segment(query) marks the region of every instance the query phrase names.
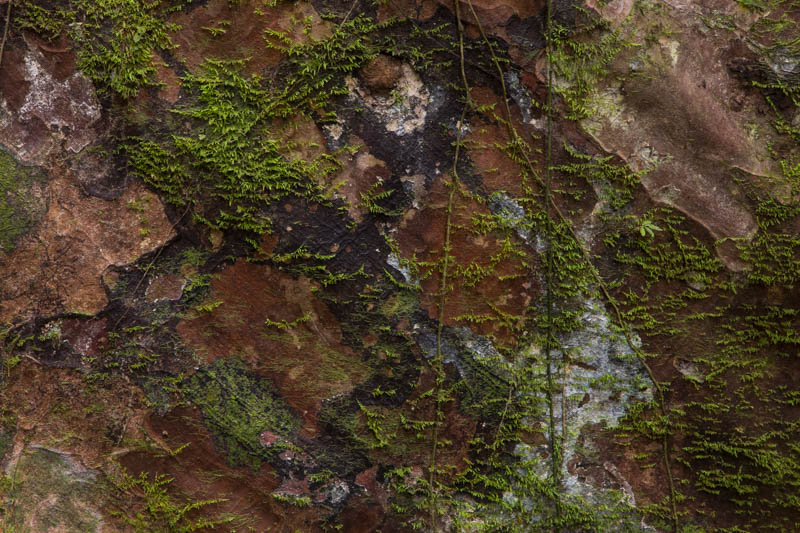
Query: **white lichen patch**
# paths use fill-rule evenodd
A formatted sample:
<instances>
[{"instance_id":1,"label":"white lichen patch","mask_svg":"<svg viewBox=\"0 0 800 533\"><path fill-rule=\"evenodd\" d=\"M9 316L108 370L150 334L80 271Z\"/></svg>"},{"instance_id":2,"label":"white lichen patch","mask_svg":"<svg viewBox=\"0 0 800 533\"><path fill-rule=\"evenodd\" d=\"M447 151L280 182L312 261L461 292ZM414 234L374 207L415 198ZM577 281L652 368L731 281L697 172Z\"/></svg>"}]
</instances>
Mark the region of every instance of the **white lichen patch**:
<instances>
[{"instance_id":1,"label":"white lichen patch","mask_svg":"<svg viewBox=\"0 0 800 533\"><path fill-rule=\"evenodd\" d=\"M71 453L36 444L31 444L20 448L15 446L15 453L19 452L6 467L6 474L15 479L17 487L14 502L4 524L11 526L13 531L67 531L96 532L107 531L100 509L106 505L106 496L98 482L96 473L88 469Z\"/></svg>"},{"instance_id":2,"label":"white lichen patch","mask_svg":"<svg viewBox=\"0 0 800 533\"><path fill-rule=\"evenodd\" d=\"M524 208L513 198L502 191L494 192L490 197L489 207L493 214L499 217L502 222L510 228L514 229L519 237L525 242L530 244L531 232L531 222L527 220Z\"/></svg>"},{"instance_id":3,"label":"white lichen patch","mask_svg":"<svg viewBox=\"0 0 800 533\"><path fill-rule=\"evenodd\" d=\"M404 187L410 188L410 191L413 196L412 207L415 209L420 209L420 200L426 195L427 191L425 188L426 177L422 174L416 174L401 177L401 181L404 183Z\"/></svg>"},{"instance_id":4,"label":"white lichen patch","mask_svg":"<svg viewBox=\"0 0 800 533\"><path fill-rule=\"evenodd\" d=\"M581 438L583 432L592 427L614 428L628 411L632 403L652 400L652 387L643 366L621 333L616 330L600 303L594 300L586 300L581 318L582 328L566 335L560 339L561 350L551 351L554 388L551 395L556 438L562 442L563 455L560 470L563 489L567 495L579 497L590 503L607 504L611 500L620 505L635 505L635 499L628 480L623 478L613 463L604 464L603 469L619 488L613 490L597 486L572 466L580 463L591 442ZM546 479L550 477L551 467L548 444L538 446L521 443L516 446L515 453L530 470L530 474ZM547 369L539 345L533 344L528 347L528 360L540 361L536 371L544 376ZM549 435L546 420L530 421L541 424L545 435ZM508 493L506 499L516 499L519 495ZM522 504L534 508L533 501Z\"/></svg>"},{"instance_id":5,"label":"white lichen patch","mask_svg":"<svg viewBox=\"0 0 800 533\"><path fill-rule=\"evenodd\" d=\"M407 266L407 262L404 261L393 252L388 254L386 262L390 266L399 272L400 272L403 277L405 283L411 285L418 286L419 282L411 269Z\"/></svg>"},{"instance_id":6,"label":"white lichen patch","mask_svg":"<svg viewBox=\"0 0 800 533\"><path fill-rule=\"evenodd\" d=\"M351 76L346 78L346 84L350 93L350 97L358 100L377 116L385 126L387 131L401 136L410 134L419 131L424 127L431 96L430 92L416 73L409 65L403 64L401 68L402 74L391 93L385 95L372 93L362 86L356 78Z\"/></svg>"},{"instance_id":7,"label":"white lichen patch","mask_svg":"<svg viewBox=\"0 0 800 533\"><path fill-rule=\"evenodd\" d=\"M670 64L674 69L677 65L680 57L680 42L676 40L671 40L662 44L670 60Z\"/></svg>"},{"instance_id":8,"label":"white lichen patch","mask_svg":"<svg viewBox=\"0 0 800 533\"><path fill-rule=\"evenodd\" d=\"M591 299L584 302L580 321L584 326L559 338L561 349L551 351L553 379L552 404L557 439L563 440L562 484L566 494L583 498L587 501L597 503L616 497L620 503L630 503L634 493L623 488L630 485L610 462L605 468L610 476L623 490L609 495L607 488L595 486L584 476L569 467L579 462L590 443L580 437L589 427L615 428L633 403L652 400L652 386L645 369L624 337L611 322L600 302ZM540 383L545 383L546 367L545 358L538 344L530 344L524 356L513 362L508 362L499 353L490 340L462 327L446 327L441 340L437 342L436 334L424 325L415 324L417 342L426 357L434 357L439 346L444 362L454 364L463 378L470 379L475 362L491 369L494 374L505 379L514 366L534 364L533 372ZM532 474L544 479L549 477L550 463L547 444L538 445L518 444L516 452L528 469L532 468ZM535 395L543 406L547 403L543 391L537 388L525 392L523 387L517 393ZM530 425L541 424L545 436L549 433L546 417L529 420Z\"/></svg>"},{"instance_id":9,"label":"white lichen patch","mask_svg":"<svg viewBox=\"0 0 800 533\"><path fill-rule=\"evenodd\" d=\"M655 169L659 166L673 159L673 155L660 153L646 141L641 141L634 147L634 151L628 161L632 170L637 171L643 171L641 170L651 171Z\"/></svg>"},{"instance_id":10,"label":"white lichen patch","mask_svg":"<svg viewBox=\"0 0 800 533\"><path fill-rule=\"evenodd\" d=\"M608 428L616 427L618 420L626 414L629 403L650 400L652 396L651 386L644 368L622 334L616 330L599 302L590 299L585 305L581 320L584 327L569 334L561 340L562 350L553 352L553 357L560 362L562 369L562 389L558 394L565 397L565 402L557 402L555 410L557 417L567 428L568 439L565 448L569 451L579 430L587 424L601 422ZM566 407L564 417L561 412L562 404Z\"/></svg>"},{"instance_id":11,"label":"white lichen patch","mask_svg":"<svg viewBox=\"0 0 800 533\"><path fill-rule=\"evenodd\" d=\"M780 48L774 52L768 63L769 67L781 78L792 77L800 75L800 56L790 53L786 48Z\"/></svg>"},{"instance_id":12,"label":"white lichen patch","mask_svg":"<svg viewBox=\"0 0 800 533\"><path fill-rule=\"evenodd\" d=\"M62 81L57 80L40 63L41 53L30 49L24 57L24 77L30 84L22 105L19 110L19 118L23 121L28 121L36 117L45 124L53 135L65 138L65 148L73 152L78 152L88 145L95 136L91 129L92 125L101 118L101 109L91 82L78 71Z\"/></svg>"},{"instance_id":13,"label":"white lichen patch","mask_svg":"<svg viewBox=\"0 0 800 533\"><path fill-rule=\"evenodd\" d=\"M0 130L8 128L10 126L12 119L11 115L8 109L8 105L6 101L0 98Z\"/></svg>"},{"instance_id":14,"label":"white lichen patch","mask_svg":"<svg viewBox=\"0 0 800 533\"><path fill-rule=\"evenodd\" d=\"M328 124L322 126L323 131L330 141L334 144L338 143L341 138L344 131L342 125L338 123Z\"/></svg>"},{"instance_id":15,"label":"white lichen patch","mask_svg":"<svg viewBox=\"0 0 800 533\"><path fill-rule=\"evenodd\" d=\"M533 100L523 84L518 73L512 71L508 71L503 74L508 87L509 93L514 102L519 108L523 121L528 124L534 124L534 120L532 116L533 108L532 104Z\"/></svg>"},{"instance_id":16,"label":"white lichen patch","mask_svg":"<svg viewBox=\"0 0 800 533\"><path fill-rule=\"evenodd\" d=\"M593 135L597 135L603 127L618 128L626 128L633 120L632 116L626 113L623 104L624 99L619 89L620 88L610 87L602 91L594 94L587 102L589 111L587 118L581 121L581 126L588 132Z\"/></svg>"}]
</instances>

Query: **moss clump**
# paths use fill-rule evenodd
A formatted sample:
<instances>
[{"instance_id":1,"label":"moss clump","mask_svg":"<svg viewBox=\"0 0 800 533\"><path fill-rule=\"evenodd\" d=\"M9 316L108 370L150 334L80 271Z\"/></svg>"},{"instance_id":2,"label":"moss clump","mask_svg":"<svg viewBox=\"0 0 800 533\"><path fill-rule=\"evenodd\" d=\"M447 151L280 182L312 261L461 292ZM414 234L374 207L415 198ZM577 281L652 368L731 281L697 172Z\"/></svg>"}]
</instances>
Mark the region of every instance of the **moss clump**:
<instances>
[{"instance_id":1,"label":"moss clump","mask_svg":"<svg viewBox=\"0 0 800 533\"><path fill-rule=\"evenodd\" d=\"M738 244L742 259L753 266L747 278L751 284L772 285L795 285L800 278L800 239L791 231L781 231L787 222L795 219L800 209L796 204L784 205L768 197L760 201L756 206L756 212L759 231L752 241Z\"/></svg>"},{"instance_id":2,"label":"moss clump","mask_svg":"<svg viewBox=\"0 0 800 533\"><path fill-rule=\"evenodd\" d=\"M632 44L625 41L618 30L611 30L608 22L601 19L588 21L573 31L556 23L552 24L549 40L551 45L550 60L556 80L554 91L563 98L566 108L565 118L572 120L580 120L591 116L590 103L592 93L596 91L598 82L608 74L608 68L620 52Z\"/></svg>"},{"instance_id":3,"label":"moss clump","mask_svg":"<svg viewBox=\"0 0 800 533\"><path fill-rule=\"evenodd\" d=\"M268 47L279 50L287 56L292 73L286 80L285 86L279 97L275 99L275 113L281 116L292 116L303 107L320 108L326 105L333 96L348 94L348 88L342 83L344 75L356 71L365 63L378 55L380 48L376 41L381 32L390 27L391 23L376 24L371 18L359 14L351 20L343 22L329 37L319 40L311 38L308 43L295 43L285 33L269 30L265 32Z\"/></svg>"},{"instance_id":4,"label":"moss clump","mask_svg":"<svg viewBox=\"0 0 800 533\"><path fill-rule=\"evenodd\" d=\"M342 395L324 401L317 418L319 427L323 429L328 436L328 440L323 448L315 449L314 460L322 470L329 469L343 476L354 474L364 470L370 466L370 462L366 458L367 447L365 441L357 435L362 428L360 422L357 403Z\"/></svg>"},{"instance_id":5,"label":"moss clump","mask_svg":"<svg viewBox=\"0 0 800 533\"><path fill-rule=\"evenodd\" d=\"M141 0L92 0L79 3L83 13L83 23L75 26L71 33L72 38L80 44L77 55L79 67L100 87L110 89L126 98L135 96L140 86L155 85L153 78L156 69L153 58L153 51L174 48L166 32L176 29L176 26L167 24L158 11L162 2ZM108 26L110 30L103 31Z\"/></svg>"},{"instance_id":6,"label":"moss clump","mask_svg":"<svg viewBox=\"0 0 800 533\"><path fill-rule=\"evenodd\" d=\"M134 515L130 511L130 502L120 506L122 511L112 511L112 515L117 516L137 533L163 532L176 533L187 533L200 530L212 530L218 525L232 522L235 517L227 517L221 520L198 519L188 518L201 509L227 500L215 499L179 503L171 497L168 488L173 479L162 474L154 475L151 482L149 473L143 472L136 478L120 467L119 479L115 480L116 488L122 492L141 498L144 504L142 509Z\"/></svg>"},{"instance_id":7,"label":"moss clump","mask_svg":"<svg viewBox=\"0 0 800 533\"><path fill-rule=\"evenodd\" d=\"M39 177L35 171L21 166L5 151L0 150L0 251L8 252L14 248L20 236L29 231L36 222L41 213L41 207L30 194L32 186Z\"/></svg>"},{"instance_id":8,"label":"moss clump","mask_svg":"<svg viewBox=\"0 0 800 533\"><path fill-rule=\"evenodd\" d=\"M570 163L553 167L554 170L569 176L581 176L591 183L599 186L601 199L605 203L613 210L620 210L633 200L634 191L640 184L641 178L647 171L633 172L625 165L613 163L613 156L595 157L580 153L566 143L564 147L571 160Z\"/></svg>"},{"instance_id":9,"label":"moss clump","mask_svg":"<svg viewBox=\"0 0 800 533\"><path fill-rule=\"evenodd\" d=\"M277 395L271 382L248 372L242 361L235 359L219 360L195 373L186 383L183 390L185 397L203 410L206 423L222 448L227 451L230 463L235 466L246 465L256 469L265 461L269 461L281 446L267 448L261 444L261 432L269 431L287 438L299 428L299 423L283 400Z\"/></svg>"},{"instance_id":10,"label":"moss clump","mask_svg":"<svg viewBox=\"0 0 800 533\"><path fill-rule=\"evenodd\" d=\"M44 8L29 0L22 3L15 22L21 28L35 31L45 37L52 39L64 32L75 42L78 66L93 81L100 91L109 91L127 98L135 96L140 87L158 84L153 79L156 69L153 52L174 48L167 32L175 30L177 26L164 22L169 10L167 2L156 0L79 0L69 3L69 7Z\"/></svg>"},{"instance_id":11,"label":"moss clump","mask_svg":"<svg viewBox=\"0 0 800 533\"><path fill-rule=\"evenodd\" d=\"M260 234L270 230L270 221L264 210L266 206L289 195L317 197L320 192L314 178L337 169L336 161L326 156L310 161L284 156L290 149L272 133L269 119L274 116L273 99L258 76L247 77L239 73L242 62L208 61L201 75L189 75L184 78L187 88L197 97L193 106L174 110L179 114L195 119L198 126L191 135L173 136L168 142L161 144L142 139L132 139L127 149L135 171L148 183L164 195L168 201L178 206L195 206L195 219L215 229L236 229Z\"/></svg>"},{"instance_id":12,"label":"moss clump","mask_svg":"<svg viewBox=\"0 0 800 533\"><path fill-rule=\"evenodd\" d=\"M722 269L722 265L707 246L681 227L685 219L666 208L661 208L635 221L630 235L634 237L627 242L633 246L627 249L618 249L615 259L618 263L638 266L646 280L645 293L655 284L662 281L679 281L697 286L713 284L715 275ZM656 240L651 228L649 233L641 230L649 227L661 232L664 227L663 234ZM653 220L657 220L658 226L653 225ZM621 225L626 222L620 219ZM614 239L605 241L611 243Z\"/></svg>"},{"instance_id":13,"label":"moss clump","mask_svg":"<svg viewBox=\"0 0 800 533\"><path fill-rule=\"evenodd\" d=\"M297 144L282 139L276 122L292 117L292 123L313 112L321 114L334 97L347 94L344 77L378 54L380 47L374 42L379 31L387 27L361 15L341 24L328 38L295 44L285 33L266 31L267 46L286 54L286 74L279 83L269 84L259 76L245 76L241 72L244 61L227 61L208 59L199 73L186 75L182 81L190 96L188 105L173 109L174 114L191 119L194 129L188 134L173 134L167 139L131 139L126 149L135 172L177 206L192 209L195 220L218 230L234 229L254 234L269 232L271 228L267 207L288 196L301 196L313 202L325 202L319 183L341 166L335 156L324 153L307 161L292 154ZM335 119L332 113L325 113L323 120Z\"/></svg>"}]
</instances>

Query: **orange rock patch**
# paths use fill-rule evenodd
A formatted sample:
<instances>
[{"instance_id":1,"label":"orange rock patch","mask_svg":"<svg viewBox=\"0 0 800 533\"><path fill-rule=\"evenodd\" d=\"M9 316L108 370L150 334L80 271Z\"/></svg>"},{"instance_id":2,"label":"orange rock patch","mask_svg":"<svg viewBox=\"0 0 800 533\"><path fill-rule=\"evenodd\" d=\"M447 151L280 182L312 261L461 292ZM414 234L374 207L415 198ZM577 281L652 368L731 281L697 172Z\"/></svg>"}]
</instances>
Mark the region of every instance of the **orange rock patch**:
<instances>
[{"instance_id":1,"label":"orange rock patch","mask_svg":"<svg viewBox=\"0 0 800 533\"><path fill-rule=\"evenodd\" d=\"M26 319L38 314L49 314L63 311L96 314L108 303L101 276L109 266L130 264L142 255L161 246L176 234L165 214L161 200L138 184L131 185L119 199L112 201L82 195L74 182L59 177L49 183L45 193L49 200L49 208L36 230L36 235L23 238L11 254L0 256L0 320Z\"/></svg>"}]
</instances>

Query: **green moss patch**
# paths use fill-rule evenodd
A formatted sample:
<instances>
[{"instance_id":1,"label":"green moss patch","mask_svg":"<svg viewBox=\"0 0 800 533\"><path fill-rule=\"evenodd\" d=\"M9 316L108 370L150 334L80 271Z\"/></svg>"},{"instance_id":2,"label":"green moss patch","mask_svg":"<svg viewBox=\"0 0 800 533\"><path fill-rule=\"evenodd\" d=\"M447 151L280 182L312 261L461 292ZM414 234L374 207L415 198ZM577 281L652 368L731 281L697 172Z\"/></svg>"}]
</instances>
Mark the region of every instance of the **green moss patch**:
<instances>
[{"instance_id":1,"label":"green moss patch","mask_svg":"<svg viewBox=\"0 0 800 533\"><path fill-rule=\"evenodd\" d=\"M274 110L269 91L264 88L259 76L248 77L239 73L241 62L208 61L201 76L188 75L184 80L197 99L194 105L174 111L196 120L197 127L191 135L173 136L170 141L162 144L143 139L133 139L127 150L135 171L171 203L179 207L193 205L195 219L213 228L223 230L231 228L260 234L269 231L271 222L262 208L289 195L318 196L319 192L313 177L337 169L334 159L324 158L309 162L284 156L290 149L271 132L268 119Z\"/></svg>"},{"instance_id":2,"label":"green moss patch","mask_svg":"<svg viewBox=\"0 0 800 533\"><path fill-rule=\"evenodd\" d=\"M284 401L277 395L271 382L247 371L243 363L237 359L219 360L195 373L187 382L184 388L184 396L203 410L205 421L221 447L225 449L232 465L247 465L257 469L264 461L269 460L283 448L279 445L267 447L261 444L261 435L265 430L287 438L299 428L299 423Z\"/></svg>"},{"instance_id":3,"label":"green moss patch","mask_svg":"<svg viewBox=\"0 0 800 533\"><path fill-rule=\"evenodd\" d=\"M36 170L19 165L10 154L0 149L0 252L7 252L14 249L19 238L31 229L43 212L43 207L38 200L32 196L32 188L36 180L40 180L41 176Z\"/></svg>"},{"instance_id":4,"label":"green moss patch","mask_svg":"<svg viewBox=\"0 0 800 533\"><path fill-rule=\"evenodd\" d=\"M74 42L79 68L92 80L100 91L113 92L127 98L135 96L140 87L156 85L154 52L173 48L167 32L177 29L175 25L168 24L165 20L170 10L168 3L157 0L79 0L63 6L44 7L30 0L21 3L15 21L20 28L34 31L46 38L54 39L64 31Z\"/></svg>"}]
</instances>

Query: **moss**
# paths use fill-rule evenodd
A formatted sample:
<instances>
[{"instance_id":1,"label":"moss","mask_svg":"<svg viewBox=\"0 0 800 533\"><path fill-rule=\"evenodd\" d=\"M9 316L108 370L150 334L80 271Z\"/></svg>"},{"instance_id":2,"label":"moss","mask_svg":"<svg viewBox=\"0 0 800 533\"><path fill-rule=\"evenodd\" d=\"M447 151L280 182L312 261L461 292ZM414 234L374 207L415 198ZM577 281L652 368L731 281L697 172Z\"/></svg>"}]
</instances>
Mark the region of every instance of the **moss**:
<instances>
[{"instance_id":1,"label":"moss","mask_svg":"<svg viewBox=\"0 0 800 533\"><path fill-rule=\"evenodd\" d=\"M162 474L154 475L151 482L148 472L142 472L138 478L130 475L123 468L118 466L119 472L115 481L116 488L123 493L131 494L142 500L143 508L134 515L129 502L121 506L121 511L112 511L112 515L117 516L137 533L187 533L200 530L214 530L217 526L235 521L235 517L229 517L218 520L210 520L206 518L192 519L198 510L227 500L224 499L213 499L183 503L175 500L168 491L168 486L174 480Z\"/></svg>"},{"instance_id":2,"label":"moss","mask_svg":"<svg viewBox=\"0 0 800 533\"><path fill-rule=\"evenodd\" d=\"M23 2L14 21L21 28L36 31L46 38L52 39L64 32L75 42L78 66L94 83L101 92L118 94L124 98L133 98L141 87L156 85L154 78L156 67L153 53L174 48L167 33L178 28L165 22L169 3L158 0L79 0L69 3L67 7L54 6L48 9L29 0Z\"/></svg>"},{"instance_id":3,"label":"moss","mask_svg":"<svg viewBox=\"0 0 800 533\"><path fill-rule=\"evenodd\" d=\"M340 24L328 38L318 40L311 37L308 43L295 43L286 34L272 30L266 30L266 46L279 50L288 57L291 73L285 80L285 85L278 98L274 102L276 115L281 116L292 116L303 108L322 109L334 96L347 94L347 89L343 82L343 75L356 71L367 61L377 56L380 50L378 41L381 32L390 27L392 23L377 23L368 16L360 14Z\"/></svg>"},{"instance_id":4,"label":"moss","mask_svg":"<svg viewBox=\"0 0 800 533\"><path fill-rule=\"evenodd\" d=\"M671 209L663 208L639 220L632 219L633 223L630 227L634 249L630 252L622 247L618 248L616 259L619 263L637 265L646 279L645 291L659 281L681 281L687 284L710 284L715 276L722 268L722 264L708 247L682 227L684 217L673 213ZM654 227L661 234L655 241L653 231L644 231ZM658 221L659 226L653 226L653 219ZM618 220L619 225L625 224L625 220Z\"/></svg>"},{"instance_id":5,"label":"moss","mask_svg":"<svg viewBox=\"0 0 800 533\"><path fill-rule=\"evenodd\" d=\"M568 164L554 166L552 170L571 176L578 176L584 178L590 183L600 188L600 199L613 210L619 210L629 203L633 198L634 191L640 186L641 178L647 171L633 172L625 165L612 162L614 156L594 157L577 152L573 147L565 144L565 149L571 160Z\"/></svg>"},{"instance_id":6,"label":"moss","mask_svg":"<svg viewBox=\"0 0 800 533\"><path fill-rule=\"evenodd\" d=\"M586 22L574 31L556 23L552 25L550 40L551 44L550 59L556 79L554 88L555 92L563 98L566 105L565 117L572 120L579 120L590 116L592 95L597 91L598 82L607 75L609 65L623 49L632 45L624 40L619 30L611 28L609 23L601 18Z\"/></svg>"},{"instance_id":7,"label":"moss","mask_svg":"<svg viewBox=\"0 0 800 533\"><path fill-rule=\"evenodd\" d=\"M342 23L325 39L308 38L306 43L294 43L286 33L266 30L267 45L286 55L285 72L278 82L268 83L260 77L241 74L244 62L207 59L198 74L188 74L181 79L189 95L188 104L171 110L178 116L189 118L194 127L190 133L174 134L162 139L131 138L125 148L135 172L174 205L191 211L195 220L217 230L234 229L257 235L271 231L268 206L289 196L303 197L310 202L327 203L319 183L341 166L335 155L324 153L308 161L292 154L297 145L283 140L275 124L277 120L315 114L323 121L336 118L326 108L333 98L347 93L343 76L355 71L380 52L380 32L391 24L379 24L362 14ZM376 202L385 200L391 191L366 197L371 210L390 214Z\"/></svg>"},{"instance_id":8,"label":"moss","mask_svg":"<svg viewBox=\"0 0 800 533\"><path fill-rule=\"evenodd\" d=\"M288 440L299 427L299 422L284 401L279 397L270 381L248 372L243 363L237 359L224 359L202 368L185 382L183 389L185 398L201 408L205 416L205 422L214 435L217 442L227 453L231 465L246 465L256 469L264 462L274 458L280 446L269 448L262 445L260 440L262 432L269 431L280 435Z\"/></svg>"},{"instance_id":9,"label":"moss","mask_svg":"<svg viewBox=\"0 0 800 533\"><path fill-rule=\"evenodd\" d=\"M10 154L0 148L0 252L13 250L19 238L31 229L43 212L43 207L32 195L32 188L35 182L42 181L42 174L36 170L19 165Z\"/></svg>"},{"instance_id":10,"label":"moss","mask_svg":"<svg viewBox=\"0 0 800 533\"><path fill-rule=\"evenodd\" d=\"M381 303L380 310L383 315L390 319L396 319L409 316L419 308L419 297L416 291L401 289L390 296Z\"/></svg>"},{"instance_id":11,"label":"moss","mask_svg":"<svg viewBox=\"0 0 800 533\"><path fill-rule=\"evenodd\" d=\"M14 432L11 429L0 426L0 463L2 463L7 453L12 450Z\"/></svg>"},{"instance_id":12,"label":"moss","mask_svg":"<svg viewBox=\"0 0 800 533\"><path fill-rule=\"evenodd\" d=\"M757 234L750 242L742 242L737 245L741 253L741 258L751 264L752 268L748 275L750 283L762 285L774 285L779 284L793 286L800 278L800 241L792 231L782 231L782 227L788 222L796 218L800 210L796 202L786 205L768 197L758 202L755 209L759 230Z\"/></svg>"},{"instance_id":13,"label":"moss","mask_svg":"<svg viewBox=\"0 0 800 533\"><path fill-rule=\"evenodd\" d=\"M314 180L318 175L331 172L339 166L330 156L322 156L310 162L286 155L291 150L271 132L270 119L275 117L275 101L258 76L248 77L239 73L242 62L209 61L200 75L187 75L184 79L187 88L195 97L193 105L175 109L175 113L194 119L196 128L191 135L172 136L170 140L162 144L143 139L131 139L125 149L137 173L174 205L194 207L194 219L218 230L236 229L257 234L267 233L272 225L264 209L274 202L291 195L318 198L321 191Z\"/></svg>"},{"instance_id":14,"label":"moss","mask_svg":"<svg viewBox=\"0 0 800 533\"><path fill-rule=\"evenodd\" d=\"M358 435L360 428L360 422L358 414L358 406L348 398L343 396L338 396L325 401L317 416L318 425L328 434L328 443L323 449L315 450L314 459L321 469L329 469L342 475L348 475L355 474L369 467L369 462L366 458L367 447L365 442Z\"/></svg>"}]
</instances>

